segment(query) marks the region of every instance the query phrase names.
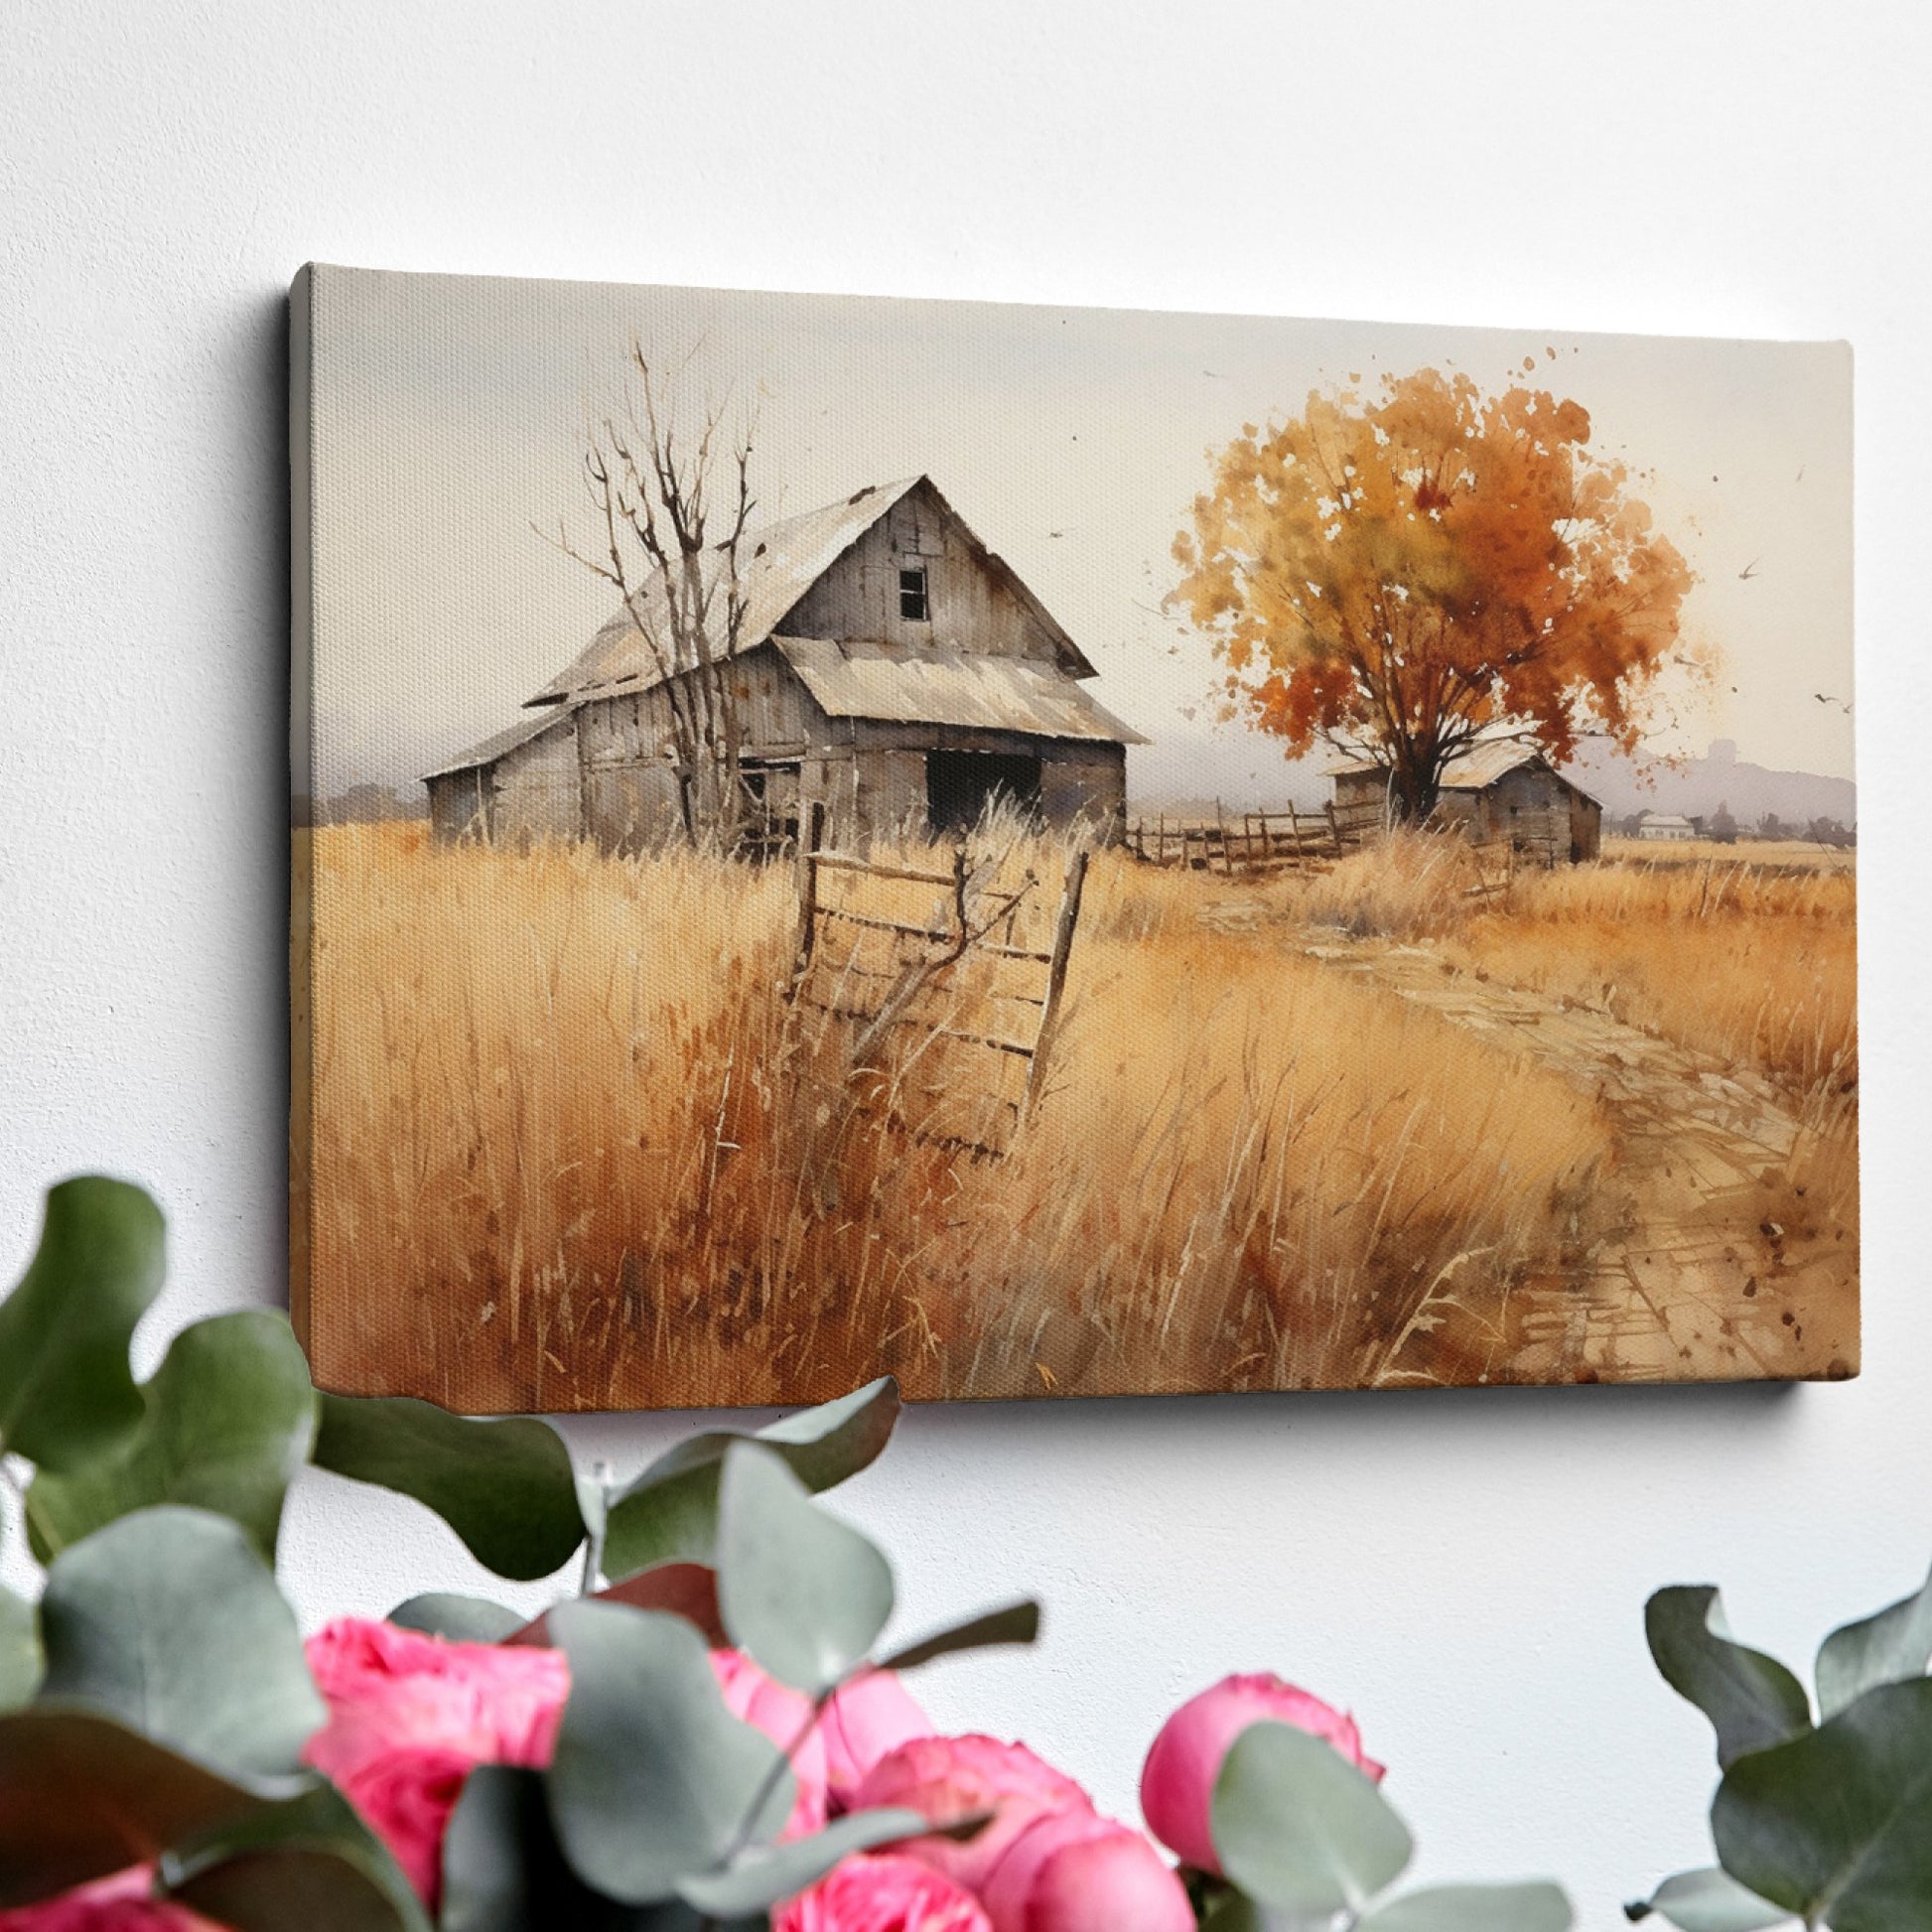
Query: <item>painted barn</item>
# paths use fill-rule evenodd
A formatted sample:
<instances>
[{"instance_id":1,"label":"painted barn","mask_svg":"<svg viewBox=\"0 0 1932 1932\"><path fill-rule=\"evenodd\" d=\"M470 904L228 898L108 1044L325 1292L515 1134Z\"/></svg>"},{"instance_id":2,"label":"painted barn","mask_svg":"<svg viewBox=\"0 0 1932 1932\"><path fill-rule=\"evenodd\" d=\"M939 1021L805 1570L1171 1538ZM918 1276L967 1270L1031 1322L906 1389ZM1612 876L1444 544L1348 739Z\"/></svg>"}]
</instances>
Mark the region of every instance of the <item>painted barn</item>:
<instances>
[{"instance_id":1,"label":"painted barn","mask_svg":"<svg viewBox=\"0 0 1932 1932\"><path fill-rule=\"evenodd\" d=\"M968 528L926 477L863 489L834 504L746 533L739 547L739 586L747 608L729 677L740 720L743 774L772 835L852 844L905 829L945 832L972 823L995 795L1006 795L1054 827L1083 822L1111 836L1124 812L1126 745L1143 741L1087 693L1096 669L1018 576ZM579 656L525 706L522 720L426 776L435 833L445 841L478 835L498 843L587 837L614 851L644 849L675 835L682 822L669 694L627 610L609 621ZM663 606L661 577L642 593Z\"/></svg>"},{"instance_id":2,"label":"painted barn","mask_svg":"<svg viewBox=\"0 0 1932 1932\"><path fill-rule=\"evenodd\" d=\"M1441 780L1437 820L1463 828L1471 838L1483 842L1507 840L1516 851L1557 863L1593 861L1600 852L1602 807L1532 747L1517 741L1498 740L1476 744L1449 763ZM1344 819L1385 808L1388 772L1378 764L1358 761L1333 770L1335 811Z\"/></svg>"}]
</instances>

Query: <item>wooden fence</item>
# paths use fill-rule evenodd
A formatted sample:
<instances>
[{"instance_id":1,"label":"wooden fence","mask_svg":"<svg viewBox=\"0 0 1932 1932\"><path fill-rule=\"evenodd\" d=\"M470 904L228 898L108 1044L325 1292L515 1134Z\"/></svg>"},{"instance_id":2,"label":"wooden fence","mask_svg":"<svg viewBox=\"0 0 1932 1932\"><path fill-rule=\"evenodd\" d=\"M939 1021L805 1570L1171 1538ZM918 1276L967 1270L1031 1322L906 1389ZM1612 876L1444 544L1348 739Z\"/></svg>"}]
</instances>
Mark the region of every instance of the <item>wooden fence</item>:
<instances>
[{"instance_id":1,"label":"wooden fence","mask_svg":"<svg viewBox=\"0 0 1932 1932\"><path fill-rule=\"evenodd\" d=\"M1039 881L1030 870L1013 880L976 876L962 841L947 871L813 849L800 857L798 948L788 996L794 1007L821 1014L828 1030L814 1077L821 1090L836 1089L838 1106L885 1113L915 1139L1001 1157L1037 1101L1061 1007L1088 863L1084 849L1071 854L1049 928Z\"/></svg>"},{"instance_id":2,"label":"wooden fence","mask_svg":"<svg viewBox=\"0 0 1932 1932\"><path fill-rule=\"evenodd\" d=\"M1139 817L1130 823L1126 844L1136 857L1148 863L1234 875L1297 867L1316 867L1330 863L1381 833L1385 817L1381 805L1329 805L1318 811L1300 811L1292 805L1282 811L1231 813L1217 807L1214 817Z\"/></svg>"}]
</instances>

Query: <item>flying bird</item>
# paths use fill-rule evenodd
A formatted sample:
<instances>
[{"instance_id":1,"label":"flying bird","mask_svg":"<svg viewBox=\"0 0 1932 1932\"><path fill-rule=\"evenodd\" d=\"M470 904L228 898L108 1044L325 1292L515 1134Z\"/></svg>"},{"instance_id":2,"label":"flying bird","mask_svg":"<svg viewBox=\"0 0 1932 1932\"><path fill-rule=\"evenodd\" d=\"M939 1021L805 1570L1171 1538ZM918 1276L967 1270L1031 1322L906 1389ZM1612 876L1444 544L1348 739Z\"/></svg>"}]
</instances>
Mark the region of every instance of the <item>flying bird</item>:
<instances>
[{"instance_id":1,"label":"flying bird","mask_svg":"<svg viewBox=\"0 0 1932 1932\"><path fill-rule=\"evenodd\" d=\"M1838 705L1848 716L1853 714L1853 705L1849 702L1827 694L1815 692L1814 696L1817 702L1828 705Z\"/></svg>"},{"instance_id":2,"label":"flying bird","mask_svg":"<svg viewBox=\"0 0 1932 1932\"><path fill-rule=\"evenodd\" d=\"M1761 560L1761 556L1754 560L1738 573L1740 581L1748 581L1755 576L1758 564Z\"/></svg>"}]
</instances>

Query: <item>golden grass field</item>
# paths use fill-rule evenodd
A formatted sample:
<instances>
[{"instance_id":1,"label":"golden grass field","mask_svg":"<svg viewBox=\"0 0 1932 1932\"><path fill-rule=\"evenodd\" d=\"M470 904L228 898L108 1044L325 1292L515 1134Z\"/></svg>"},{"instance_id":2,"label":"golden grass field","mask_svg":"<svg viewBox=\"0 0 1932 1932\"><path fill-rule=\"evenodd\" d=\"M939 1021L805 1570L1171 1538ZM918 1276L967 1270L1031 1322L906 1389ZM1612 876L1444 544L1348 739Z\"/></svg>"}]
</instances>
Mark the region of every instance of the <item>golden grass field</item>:
<instances>
[{"instance_id":1,"label":"golden grass field","mask_svg":"<svg viewBox=\"0 0 1932 1932\"><path fill-rule=\"evenodd\" d=\"M824 1060L826 1020L782 998L798 925L794 875L683 853L621 861L579 847L512 854L431 848L419 824L330 827L313 832L312 1108L295 1214L307 1236L304 1313L319 1382L343 1390L418 1393L471 1412L810 1401L891 1369L917 1398L1355 1385L1373 1380L1429 1287L1478 1253L1487 1283L1557 1279L1615 1209L1616 1133L1600 1101L1506 1040L1479 1036L1311 958L1298 939L1334 928L1428 942L1452 967L1542 990L1765 1073L1808 1126L1788 1183L1856 1216L1855 880L1848 865L1751 864L1752 847L1608 863L1520 879L1501 897L1466 897L1461 859L1427 839L1264 884L1147 868L1113 851L1094 859L1043 1095L1003 1162L913 1140L878 1113L835 1119L800 1077ZM1031 945L1048 931L1064 854L1045 840L1009 858L1049 882L1024 911Z\"/></svg>"}]
</instances>

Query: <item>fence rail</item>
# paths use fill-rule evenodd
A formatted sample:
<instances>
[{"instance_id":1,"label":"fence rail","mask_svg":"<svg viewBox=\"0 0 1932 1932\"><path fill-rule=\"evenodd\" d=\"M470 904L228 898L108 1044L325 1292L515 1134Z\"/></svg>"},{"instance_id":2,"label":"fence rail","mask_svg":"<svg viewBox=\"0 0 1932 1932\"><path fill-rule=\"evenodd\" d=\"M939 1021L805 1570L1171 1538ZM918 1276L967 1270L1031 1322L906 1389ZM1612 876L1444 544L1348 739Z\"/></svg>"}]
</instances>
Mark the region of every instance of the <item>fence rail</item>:
<instances>
[{"instance_id":1,"label":"fence rail","mask_svg":"<svg viewBox=\"0 0 1932 1932\"><path fill-rule=\"evenodd\" d=\"M1379 833L1385 817L1380 806L1330 805L1318 811L1303 811L1291 806L1283 810L1233 813L1218 808L1213 817L1137 817L1128 828L1127 845L1137 858L1151 864L1216 872L1229 876L1298 867L1318 867L1332 862Z\"/></svg>"},{"instance_id":2,"label":"fence rail","mask_svg":"<svg viewBox=\"0 0 1932 1932\"><path fill-rule=\"evenodd\" d=\"M1023 909L1038 882L1031 877L1015 891L974 882L963 841L946 873L813 848L799 858L799 918L796 957L787 999L840 1025L823 1074L849 1109L883 1111L914 1139L999 1158L1039 1099L1044 1068L1058 1024L1089 855L1077 850L1069 859L1048 945L1024 944ZM908 887L933 889L936 896L921 920L891 901Z\"/></svg>"}]
</instances>

